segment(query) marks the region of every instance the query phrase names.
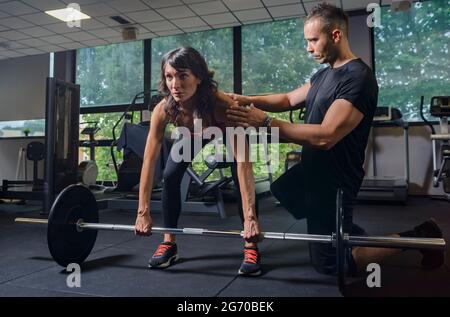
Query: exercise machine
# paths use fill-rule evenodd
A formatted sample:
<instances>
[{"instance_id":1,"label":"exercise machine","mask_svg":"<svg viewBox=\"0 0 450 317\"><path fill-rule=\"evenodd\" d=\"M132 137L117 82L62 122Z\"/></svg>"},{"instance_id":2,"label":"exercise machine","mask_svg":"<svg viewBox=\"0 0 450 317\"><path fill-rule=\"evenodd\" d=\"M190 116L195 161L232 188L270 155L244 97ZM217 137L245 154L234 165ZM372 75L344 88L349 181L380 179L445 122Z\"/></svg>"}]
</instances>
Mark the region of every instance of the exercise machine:
<instances>
[{"instance_id":1,"label":"exercise machine","mask_svg":"<svg viewBox=\"0 0 450 317\"><path fill-rule=\"evenodd\" d=\"M79 119L80 93L80 86L54 78L48 77L46 81L46 101L45 134L44 149L36 143L32 143L27 155L31 155L32 160L38 161L43 155L44 159L44 176L41 188L29 184L19 187L4 186L0 192L0 198L42 201L43 209L41 214L48 214L55 198L58 193L68 186L77 183L78 159ZM34 168L34 174L37 178L37 168ZM37 167L37 162L33 165Z\"/></svg>"},{"instance_id":2,"label":"exercise machine","mask_svg":"<svg viewBox=\"0 0 450 317\"><path fill-rule=\"evenodd\" d=\"M33 141L27 144L26 150L20 149L19 156L18 164L16 172L16 180L11 180L3 179L2 184L2 191L6 196L10 196L10 198L13 198L14 194L25 190L30 193L29 198L28 199L32 200L32 197L39 197L39 193L38 196L31 193L38 193L43 190L43 179L38 178L38 165L39 161L44 160L45 148L43 142ZM33 162L33 176L32 180L28 180L25 157L26 155L26 159ZM23 163L24 171L24 179L22 180L18 179L20 164ZM15 197L22 200L20 202L24 202L25 198ZM25 156L22 155L25 151Z\"/></svg>"},{"instance_id":3,"label":"exercise machine","mask_svg":"<svg viewBox=\"0 0 450 317\"><path fill-rule=\"evenodd\" d=\"M92 122L84 122L79 125L87 125L81 130L80 134L89 136L87 140L80 141L80 146L87 147L89 148L89 160L84 160L79 163L78 174L78 182L88 186L95 186L96 184L98 173L98 167L95 158L95 148L98 143L95 139L95 135L100 129L96 120Z\"/></svg>"},{"instance_id":4,"label":"exercise machine","mask_svg":"<svg viewBox=\"0 0 450 317\"><path fill-rule=\"evenodd\" d=\"M425 117L423 113L423 108L424 98L422 95L420 106L420 114L424 122L430 127L431 133L433 161L433 186L438 188L441 183L444 192L443 197L450 202L450 134L448 124L448 118L450 115L450 96L435 96L431 98L430 107L429 112L431 116L439 118L439 132L438 134L433 126Z\"/></svg>"},{"instance_id":5,"label":"exercise machine","mask_svg":"<svg viewBox=\"0 0 450 317\"><path fill-rule=\"evenodd\" d=\"M117 186L108 192L112 194L122 194L119 196L111 197L106 199L107 205L103 208L120 209L137 209L138 205L138 189L146 139L149 132L149 122L142 122L138 124L124 123L121 134L117 142L113 142L116 146L117 151L122 151L124 159L122 163L117 165ZM232 181L232 177L224 176L222 169L230 167L232 163L225 162L214 155L211 155L205 158L206 170L199 175L190 164L181 181L180 188L183 212L210 213L217 214L222 218L226 217L224 205L225 201L221 191ZM154 178L154 183L150 207L152 211L157 212L162 210L161 194L162 190L163 173L167 159L169 155L173 140L167 137L164 137L161 148L161 152L156 163ZM215 170L219 170L220 177L216 180L208 182L208 178ZM113 161L118 162L115 157Z\"/></svg>"},{"instance_id":6,"label":"exercise machine","mask_svg":"<svg viewBox=\"0 0 450 317\"><path fill-rule=\"evenodd\" d=\"M391 107L377 107L372 125L373 127L371 132L372 140L373 176L365 176L362 183L360 190L357 196L357 200L362 201L382 201L406 203L408 198L409 178L409 147L408 132L409 126L408 122L402 119L402 115L399 109ZM404 148L404 176L382 176L377 173L376 153L375 149L376 141L375 128L380 127L390 127L391 125L403 128Z\"/></svg>"},{"instance_id":7,"label":"exercise machine","mask_svg":"<svg viewBox=\"0 0 450 317\"><path fill-rule=\"evenodd\" d=\"M78 167L79 114L80 104L80 86L54 78L47 78L46 115L45 140L46 147L45 162L44 191L44 213L49 213L56 195L69 185L77 183Z\"/></svg>"}]
</instances>

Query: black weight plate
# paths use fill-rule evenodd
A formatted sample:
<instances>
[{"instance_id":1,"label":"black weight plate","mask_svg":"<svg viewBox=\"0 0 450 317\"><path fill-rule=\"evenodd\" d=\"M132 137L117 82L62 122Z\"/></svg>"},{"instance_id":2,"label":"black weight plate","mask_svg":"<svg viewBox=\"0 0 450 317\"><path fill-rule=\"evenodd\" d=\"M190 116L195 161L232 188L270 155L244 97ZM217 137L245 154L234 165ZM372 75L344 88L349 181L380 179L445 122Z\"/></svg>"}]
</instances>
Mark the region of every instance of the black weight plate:
<instances>
[{"instance_id":1,"label":"black weight plate","mask_svg":"<svg viewBox=\"0 0 450 317\"><path fill-rule=\"evenodd\" d=\"M336 259L337 265L338 283L341 294L345 295L345 280L346 254L345 250L343 228L344 219L343 206L342 208L343 193L341 189L338 189L337 193L336 202L336 230L335 234L336 248Z\"/></svg>"},{"instance_id":2,"label":"black weight plate","mask_svg":"<svg viewBox=\"0 0 450 317\"><path fill-rule=\"evenodd\" d=\"M81 185L71 185L64 189L57 197L51 209L48 220L47 234L47 238L49 250L54 260L60 265L64 267L71 263L81 264L89 255L95 243L97 235L97 230L85 230L81 232L77 231L76 223L80 218L85 222L94 223L98 223L98 207L95 198L89 189Z\"/></svg>"}]
</instances>

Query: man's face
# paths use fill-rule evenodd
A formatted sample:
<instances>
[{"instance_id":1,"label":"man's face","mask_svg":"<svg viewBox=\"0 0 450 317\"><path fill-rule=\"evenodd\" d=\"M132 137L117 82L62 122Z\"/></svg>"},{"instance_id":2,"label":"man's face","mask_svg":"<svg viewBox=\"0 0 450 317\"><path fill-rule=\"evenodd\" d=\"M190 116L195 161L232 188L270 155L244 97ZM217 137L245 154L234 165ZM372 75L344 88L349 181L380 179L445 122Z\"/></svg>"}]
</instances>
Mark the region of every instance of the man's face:
<instances>
[{"instance_id":1,"label":"man's face","mask_svg":"<svg viewBox=\"0 0 450 317\"><path fill-rule=\"evenodd\" d=\"M327 63L331 63L335 58L337 49L334 42L332 38L332 34L328 34L324 33L323 28L323 23L320 18L316 18L306 22L304 26L304 35L307 42L307 50L314 58L318 63L322 64Z\"/></svg>"}]
</instances>

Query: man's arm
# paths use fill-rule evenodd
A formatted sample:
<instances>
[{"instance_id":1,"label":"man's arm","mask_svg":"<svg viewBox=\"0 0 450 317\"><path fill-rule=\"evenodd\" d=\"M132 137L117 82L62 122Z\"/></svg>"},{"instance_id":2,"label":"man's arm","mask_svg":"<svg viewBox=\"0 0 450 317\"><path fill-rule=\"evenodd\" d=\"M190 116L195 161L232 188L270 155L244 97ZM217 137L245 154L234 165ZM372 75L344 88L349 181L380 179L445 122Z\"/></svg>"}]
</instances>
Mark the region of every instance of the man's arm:
<instances>
[{"instance_id":1,"label":"man's arm","mask_svg":"<svg viewBox=\"0 0 450 317\"><path fill-rule=\"evenodd\" d=\"M322 123L320 124L294 124L274 118L270 124L271 128L278 127L279 129L280 138L285 139L293 143L308 145L325 150L329 150L337 143L354 129L361 121L364 115L351 103L344 99L337 99L332 104L328 110Z\"/></svg>"},{"instance_id":2,"label":"man's arm","mask_svg":"<svg viewBox=\"0 0 450 317\"><path fill-rule=\"evenodd\" d=\"M304 107L306 98L308 92L310 87L310 83L309 82L304 85L288 93L266 95L254 96L246 96L234 94L229 94L231 97L239 102L239 105L243 106L248 105L252 103L258 108L264 111L273 112L281 112L298 109Z\"/></svg>"}]
</instances>

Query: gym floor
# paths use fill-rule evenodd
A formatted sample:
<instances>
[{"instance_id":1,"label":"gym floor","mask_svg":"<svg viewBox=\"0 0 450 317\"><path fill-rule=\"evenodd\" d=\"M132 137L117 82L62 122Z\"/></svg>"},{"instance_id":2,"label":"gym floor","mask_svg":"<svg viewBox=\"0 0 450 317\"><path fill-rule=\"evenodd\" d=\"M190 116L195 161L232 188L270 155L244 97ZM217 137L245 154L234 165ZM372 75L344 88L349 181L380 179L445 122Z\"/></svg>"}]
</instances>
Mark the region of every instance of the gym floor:
<instances>
[{"instance_id":1,"label":"gym floor","mask_svg":"<svg viewBox=\"0 0 450 317\"><path fill-rule=\"evenodd\" d=\"M242 242L238 239L217 237L185 236L178 237L180 260L177 264L164 270L152 270L147 268L148 259L161 239L160 234L145 238L135 236L128 232L100 231L93 251L81 268L81 288L69 288L66 283L67 273L51 259L47 246L45 225L14 224L14 217L39 217L39 206L27 205L0 204L0 296L108 296L227 297L292 297L315 296L328 297L341 296L338 290L335 277L321 275L310 266L307 244L293 241L266 240L260 244L264 274L255 278L246 278L236 275L242 259ZM388 259L381 267L381 288L370 288L366 287L366 277L347 280L347 296L450 296L450 271L447 265L432 271L426 271L420 268L420 253L413 251L405 251ZM448 202L412 197L406 206L378 205L359 205L354 209L355 221L373 235L383 235L408 229L432 216L441 225L446 241L450 241L450 206ZM305 220L296 221L281 207L276 207L273 197L267 197L261 200L260 220L263 231L306 232ZM239 217L235 214L223 220L211 215L182 214L179 225L183 227L197 227L228 230L241 228ZM128 224L134 224L134 211L105 210L100 213L100 222ZM153 214L155 226L161 225L161 215ZM227 204L231 214L236 207ZM447 251L446 262L450 263L450 257Z\"/></svg>"}]
</instances>

